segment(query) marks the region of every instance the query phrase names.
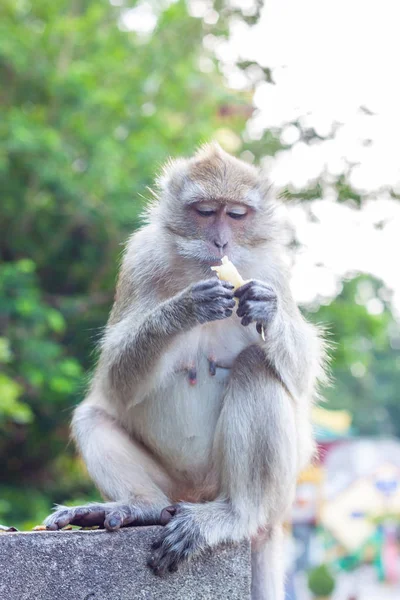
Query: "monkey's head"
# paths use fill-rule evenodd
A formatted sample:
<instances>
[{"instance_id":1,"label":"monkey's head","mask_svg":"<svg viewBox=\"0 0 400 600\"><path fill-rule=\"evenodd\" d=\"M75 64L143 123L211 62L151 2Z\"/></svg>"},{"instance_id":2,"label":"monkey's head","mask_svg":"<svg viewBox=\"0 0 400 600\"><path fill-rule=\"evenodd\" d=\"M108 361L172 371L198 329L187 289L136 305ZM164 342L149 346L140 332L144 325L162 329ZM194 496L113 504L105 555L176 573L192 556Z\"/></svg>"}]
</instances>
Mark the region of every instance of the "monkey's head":
<instances>
[{"instance_id":1,"label":"monkey's head","mask_svg":"<svg viewBox=\"0 0 400 600\"><path fill-rule=\"evenodd\" d=\"M209 144L200 149L193 158L173 160L166 164L158 181L159 191L156 202L151 206L151 214L171 235L176 249L179 255L189 259L194 259L205 266L219 264L220 259L226 254L236 265L244 264L249 259L254 259L255 250L264 246L274 237L274 204L268 196L269 185L256 168L227 154L216 144Z\"/></svg>"}]
</instances>

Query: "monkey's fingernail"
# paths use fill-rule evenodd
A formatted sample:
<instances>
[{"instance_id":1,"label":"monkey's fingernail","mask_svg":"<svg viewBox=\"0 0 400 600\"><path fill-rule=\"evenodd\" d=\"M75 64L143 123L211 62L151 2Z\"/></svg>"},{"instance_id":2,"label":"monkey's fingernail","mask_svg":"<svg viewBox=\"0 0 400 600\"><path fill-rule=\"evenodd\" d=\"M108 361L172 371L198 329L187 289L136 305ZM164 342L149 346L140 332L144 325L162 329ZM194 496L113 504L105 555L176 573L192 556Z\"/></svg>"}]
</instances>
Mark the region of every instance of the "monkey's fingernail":
<instances>
[{"instance_id":1,"label":"monkey's fingernail","mask_svg":"<svg viewBox=\"0 0 400 600\"><path fill-rule=\"evenodd\" d=\"M209 373L211 376L215 376L216 372L216 363L215 361L210 359L209 362Z\"/></svg>"},{"instance_id":2,"label":"monkey's fingernail","mask_svg":"<svg viewBox=\"0 0 400 600\"><path fill-rule=\"evenodd\" d=\"M107 523L110 528L114 528L120 525L120 520L115 517L113 517L109 519L108 523Z\"/></svg>"}]
</instances>

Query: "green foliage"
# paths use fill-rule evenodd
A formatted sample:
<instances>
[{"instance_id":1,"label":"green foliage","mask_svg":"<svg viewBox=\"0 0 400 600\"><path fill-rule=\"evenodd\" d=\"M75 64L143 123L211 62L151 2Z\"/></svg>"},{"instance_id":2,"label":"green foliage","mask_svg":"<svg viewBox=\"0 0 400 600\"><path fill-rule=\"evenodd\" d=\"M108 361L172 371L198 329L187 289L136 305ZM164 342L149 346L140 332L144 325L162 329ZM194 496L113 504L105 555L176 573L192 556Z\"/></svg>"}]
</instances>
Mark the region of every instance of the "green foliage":
<instances>
[{"instance_id":1,"label":"green foliage","mask_svg":"<svg viewBox=\"0 0 400 600\"><path fill-rule=\"evenodd\" d=\"M333 386L323 392L328 401L328 408L345 408L353 412L355 431L361 434L391 434L400 435L400 411L398 405L398 391L400 387L400 364L398 352L400 345L400 326L391 314L390 293L382 282L366 275L360 275L344 282L341 293L330 304L321 304L316 313L311 313L310 318L327 326L332 347L332 360Z\"/></svg>"},{"instance_id":2,"label":"green foliage","mask_svg":"<svg viewBox=\"0 0 400 600\"><path fill-rule=\"evenodd\" d=\"M0 210L0 453L2 465L0 477L0 520L24 526L42 518L54 501L62 502L75 497L95 497L94 489L74 457L73 446L68 443L70 412L84 394L86 373L94 364L93 348L105 324L112 299L121 244L139 224L147 186L152 184L154 173L169 155L190 155L195 147L221 132L236 136L243 127L249 98L227 90L213 56L203 46L204 35L226 36L229 18L238 11L225 6L215 27L189 15L186 2L151 2L157 19L153 33L130 31L124 26L126 12L139 4L131 0L115 6L107 0L35 0L3 0L0 7L0 187L2 191Z\"/></svg>"},{"instance_id":3,"label":"green foliage","mask_svg":"<svg viewBox=\"0 0 400 600\"><path fill-rule=\"evenodd\" d=\"M141 4L133 0L111 3L107 0L3 0L0 4L0 184L0 461L0 521L27 528L41 520L54 503L98 498L68 438L71 411L84 394L86 378L95 361L93 350L104 326L112 302L121 244L139 224L147 187L152 185L154 173L169 155L190 155L196 146L215 137L228 144L227 149L248 150L257 158L284 150L278 131L265 131L258 139L242 143L240 134L251 111L251 94L228 90L210 47L227 36L231 19L245 18L250 24L257 18L263 2L257 0L254 12L246 17L224 0L214 0L220 17L215 25L189 15L186 1L148 0L156 19L154 32L127 30L125 13ZM365 277L346 282L340 295L331 305L323 305L312 317L330 326L336 346L333 363L335 386L327 394L330 405L352 409L359 432L400 431L400 409L396 402L400 370L395 351L399 340L398 327L391 316L383 285ZM359 301L361 283L372 285L372 298L382 298L384 312L372 315L366 308L368 300ZM311 201L320 196L324 183L316 181L305 191L286 190L286 197ZM250 78L271 80L271 70L242 61L241 67ZM339 201L361 202L343 178L338 178L337 191ZM313 131L302 132L303 140L315 138Z\"/></svg>"},{"instance_id":4,"label":"green foliage","mask_svg":"<svg viewBox=\"0 0 400 600\"><path fill-rule=\"evenodd\" d=\"M310 590L317 598L319 597L323 598L331 595L335 587L335 581L327 566L325 565L320 565L312 570L308 574L308 586Z\"/></svg>"}]
</instances>

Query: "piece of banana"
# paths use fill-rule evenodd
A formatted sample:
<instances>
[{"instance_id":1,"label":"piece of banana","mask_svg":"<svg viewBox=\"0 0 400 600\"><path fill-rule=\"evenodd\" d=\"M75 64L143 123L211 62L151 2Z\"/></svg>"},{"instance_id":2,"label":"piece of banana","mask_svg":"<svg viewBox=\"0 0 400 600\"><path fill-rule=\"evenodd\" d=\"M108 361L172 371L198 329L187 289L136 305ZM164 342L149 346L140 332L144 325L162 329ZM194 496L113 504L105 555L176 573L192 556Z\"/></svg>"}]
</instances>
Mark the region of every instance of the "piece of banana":
<instances>
[{"instance_id":1,"label":"piece of banana","mask_svg":"<svg viewBox=\"0 0 400 600\"><path fill-rule=\"evenodd\" d=\"M242 286L245 282L232 262L227 258L229 257L225 256L221 259L221 266L212 266L211 269L216 272L219 279L225 281L229 282L233 285L235 290Z\"/></svg>"},{"instance_id":2,"label":"piece of banana","mask_svg":"<svg viewBox=\"0 0 400 600\"><path fill-rule=\"evenodd\" d=\"M219 279L225 281L230 282L234 287L234 291L246 283L246 281L242 278L234 264L229 260L227 256L224 256L221 260L221 265L217 266L212 266L211 269L216 272ZM264 328L262 325L261 330L261 336L264 342L265 340L265 335Z\"/></svg>"}]
</instances>

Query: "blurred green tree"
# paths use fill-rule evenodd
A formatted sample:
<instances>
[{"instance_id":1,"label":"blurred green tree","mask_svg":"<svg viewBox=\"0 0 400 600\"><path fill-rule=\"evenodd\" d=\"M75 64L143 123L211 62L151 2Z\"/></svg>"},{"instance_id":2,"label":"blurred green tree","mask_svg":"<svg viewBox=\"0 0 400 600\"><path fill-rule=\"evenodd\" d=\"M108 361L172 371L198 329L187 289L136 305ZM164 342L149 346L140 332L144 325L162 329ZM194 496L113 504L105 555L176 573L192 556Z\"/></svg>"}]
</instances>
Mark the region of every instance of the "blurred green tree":
<instances>
[{"instance_id":1,"label":"blurred green tree","mask_svg":"<svg viewBox=\"0 0 400 600\"><path fill-rule=\"evenodd\" d=\"M327 327L328 338L332 343L332 361L333 385L323 392L328 402L327 408L345 408L353 412L355 432L362 435L393 435L400 436L400 411L397 393L400 387L400 327L391 311L391 294L382 281L368 275L360 274L344 281L341 291L335 299L327 304L321 304L316 312L310 314L311 319Z\"/></svg>"},{"instance_id":2,"label":"blurred green tree","mask_svg":"<svg viewBox=\"0 0 400 600\"><path fill-rule=\"evenodd\" d=\"M190 15L186 2L113 2L94 0L52 1L4 0L0 7L0 185L2 192L0 208L1 231L0 242L0 451L2 466L0 477L0 520L28 525L44 516L50 507L46 494L58 501L92 489L67 443L70 412L84 392L84 373L92 366L95 341L105 323L112 298L120 245L129 233L138 226L146 189L152 182L155 171L169 155L192 154L193 148L216 135L235 145L249 110L249 97L227 90L213 54L202 44L206 35L225 36L229 17L236 11L223 10L214 26ZM147 22L142 16L147 6Z\"/></svg>"},{"instance_id":3,"label":"blurred green tree","mask_svg":"<svg viewBox=\"0 0 400 600\"><path fill-rule=\"evenodd\" d=\"M265 131L254 140L239 138L251 110L251 85L261 80L272 81L269 69L243 61L236 65L249 80L248 90L239 93L228 89L213 50L226 42L231 22L241 18L252 24L257 20L263 1L255 0L253 12L247 5L244 16L237 3L215 0L211 3L164 0L34 0L3 0L0 4L0 227L0 521L27 527L40 521L49 510L51 501L84 501L97 496L68 440L70 412L84 394L86 376L95 361L94 349L111 305L121 244L139 224L147 186L152 184L154 173L169 155L188 155L199 144L216 137L230 151L250 150L256 159L283 149L278 132ZM371 278L362 275L344 283L341 294L331 303L321 305L311 318L329 325L336 346L333 362L334 387L326 392L328 407L351 408L359 433L400 433L400 411L396 400L399 387L399 335L384 285ZM284 196L310 202L323 195L323 181L314 182L305 190L284 189ZM337 200L362 206L362 200L341 175L336 184ZM313 141L313 132L305 132L302 140Z\"/></svg>"}]
</instances>

